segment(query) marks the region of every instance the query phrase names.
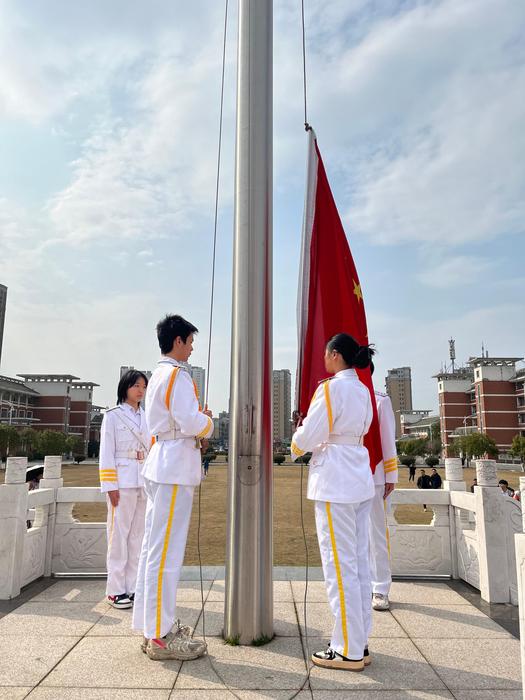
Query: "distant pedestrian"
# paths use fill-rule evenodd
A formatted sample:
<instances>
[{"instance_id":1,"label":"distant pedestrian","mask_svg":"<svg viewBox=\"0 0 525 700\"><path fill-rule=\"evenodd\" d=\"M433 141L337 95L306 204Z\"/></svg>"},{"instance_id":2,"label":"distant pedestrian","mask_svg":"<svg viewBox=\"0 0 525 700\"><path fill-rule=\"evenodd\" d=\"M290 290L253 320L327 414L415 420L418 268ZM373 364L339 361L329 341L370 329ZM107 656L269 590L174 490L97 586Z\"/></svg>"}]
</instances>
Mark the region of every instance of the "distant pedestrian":
<instances>
[{"instance_id":1,"label":"distant pedestrian","mask_svg":"<svg viewBox=\"0 0 525 700\"><path fill-rule=\"evenodd\" d=\"M475 478L474 477L473 482L470 487L470 489L471 493L474 493L474 487L478 485L477 482L477 478Z\"/></svg>"},{"instance_id":2,"label":"distant pedestrian","mask_svg":"<svg viewBox=\"0 0 525 700\"><path fill-rule=\"evenodd\" d=\"M208 457L205 457L203 463L203 467L204 477L207 477L209 468L210 460Z\"/></svg>"},{"instance_id":3,"label":"distant pedestrian","mask_svg":"<svg viewBox=\"0 0 525 700\"><path fill-rule=\"evenodd\" d=\"M430 476L431 486L434 489L440 489L442 485L442 479L435 468L433 468Z\"/></svg>"},{"instance_id":4,"label":"distant pedestrian","mask_svg":"<svg viewBox=\"0 0 525 700\"><path fill-rule=\"evenodd\" d=\"M510 487L509 486L508 481L504 479L501 479L498 483L500 487L502 494L509 497L513 497L514 493L514 490Z\"/></svg>"},{"instance_id":5,"label":"distant pedestrian","mask_svg":"<svg viewBox=\"0 0 525 700\"><path fill-rule=\"evenodd\" d=\"M417 488L422 489L431 489L432 487L430 476L426 474L425 470L421 469L419 477L417 483ZM423 503L424 511L427 511L427 505Z\"/></svg>"},{"instance_id":6,"label":"distant pedestrian","mask_svg":"<svg viewBox=\"0 0 525 700\"><path fill-rule=\"evenodd\" d=\"M410 465L409 468L409 481L415 482L416 466L414 465Z\"/></svg>"}]
</instances>

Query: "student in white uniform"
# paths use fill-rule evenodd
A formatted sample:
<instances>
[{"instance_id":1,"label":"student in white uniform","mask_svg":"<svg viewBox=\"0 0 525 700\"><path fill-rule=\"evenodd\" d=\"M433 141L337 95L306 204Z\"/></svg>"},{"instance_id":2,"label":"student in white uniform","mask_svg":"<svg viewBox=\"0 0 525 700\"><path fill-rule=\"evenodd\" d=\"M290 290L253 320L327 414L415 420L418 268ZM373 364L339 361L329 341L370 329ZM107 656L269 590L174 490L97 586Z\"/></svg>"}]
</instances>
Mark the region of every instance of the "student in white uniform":
<instances>
[{"instance_id":1,"label":"student in white uniform","mask_svg":"<svg viewBox=\"0 0 525 700\"><path fill-rule=\"evenodd\" d=\"M129 369L121 378L117 390L117 406L105 412L101 428L99 470L101 491L107 494L108 515L107 520L107 594L109 602L116 608L129 608L133 606L138 565L144 529L146 501L141 470L151 442L147 429L144 411L140 405L146 391L148 380L144 373Z\"/></svg>"},{"instance_id":2,"label":"student in white uniform","mask_svg":"<svg viewBox=\"0 0 525 700\"><path fill-rule=\"evenodd\" d=\"M143 471L147 496L146 526L140 561L133 617L133 628L143 632L142 649L154 660L176 659L183 660L194 659L206 653L206 643L191 638L191 628L176 624L176 596L186 543L193 501L194 488L201 482L200 439L211 436L214 428L211 411L200 409L194 384L189 374L181 364L187 361L191 353L196 327L178 315L165 317L156 327L162 357L149 382L145 408L148 427L154 441Z\"/></svg>"},{"instance_id":3,"label":"student in white uniform","mask_svg":"<svg viewBox=\"0 0 525 700\"><path fill-rule=\"evenodd\" d=\"M392 580L390 562L390 541L387 520L387 516L390 506L390 496L398 480L397 454L395 440L395 418L390 398L384 393L376 391L375 395L380 431L383 459L376 467L374 475L375 494L372 503L370 518L370 559L372 586L372 609L385 611L389 609L389 594ZM371 365L373 373L373 363Z\"/></svg>"},{"instance_id":4,"label":"student in white uniform","mask_svg":"<svg viewBox=\"0 0 525 700\"><path fill-rule=\"evenodd\" d=\"M369 517L374 488L368 450L363 445L363 439L369 429L372 419L372 405L369 390L359 379L354 368L366 368L374 351L369 346L360 346L352 336L340 332L328 342L324 357L326 371L336 375L318 386L303 424L295 431L291 447L292 459L296 459L311 450L307 497L315 502L316 526L328 598L335 620L329 648L312 654L313 664L323 667L359 671L369 664L368 639L371 629L371 588L369 562Z\"/></svg>"}]
</instances>

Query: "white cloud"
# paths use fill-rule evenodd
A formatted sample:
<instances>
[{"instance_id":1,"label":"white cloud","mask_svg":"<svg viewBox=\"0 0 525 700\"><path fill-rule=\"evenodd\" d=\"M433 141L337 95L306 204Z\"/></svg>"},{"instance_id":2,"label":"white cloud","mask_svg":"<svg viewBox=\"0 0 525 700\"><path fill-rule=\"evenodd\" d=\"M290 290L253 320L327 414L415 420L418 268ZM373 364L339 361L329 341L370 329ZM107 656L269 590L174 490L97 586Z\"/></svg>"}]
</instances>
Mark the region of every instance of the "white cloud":
<instances>
[{"instance_id":1,"label":"white cloud","mask_svg":"<svg viewBox=\"0 0 525 700\"><path fill-rule=\"evenodd\" d=\"M459 255L451 254L450 256L440 260L433 261L431 260L427 262L423 270L417 273L417 279L425 285L439 289L448 289L460 286L465 286L476 284L490 270L496 265L496 261L473 255Z\"/></svg>"}]
</instances>

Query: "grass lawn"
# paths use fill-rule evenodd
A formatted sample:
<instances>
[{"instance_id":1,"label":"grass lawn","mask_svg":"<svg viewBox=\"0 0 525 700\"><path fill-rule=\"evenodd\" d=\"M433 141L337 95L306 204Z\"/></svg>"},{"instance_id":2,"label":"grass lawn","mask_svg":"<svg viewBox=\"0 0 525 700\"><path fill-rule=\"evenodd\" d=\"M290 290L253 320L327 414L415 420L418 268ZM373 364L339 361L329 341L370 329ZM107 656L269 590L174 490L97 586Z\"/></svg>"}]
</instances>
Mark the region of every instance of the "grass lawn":
<instances>
[{"instance_id":1,"label":"grass lawn","mask_svg":"<svg viewBox=\"0 0 525 700\"><path fill-rule=\"evenodd\" d=\"M274 564L279 565L304 565L305 553L300 520L300 468L293 466L274 467ZM225 464L213 462L210 466L209 475L202 485L201 502L201 551L203 564L223 564L226 538L226 503L227 473ZM63 471L64 483L69 486L98 486L98 467L94 465L64 465ZM316 537L312 502L304 499L304 511L311 566L320 566L320 561ZM197 551L197 519L198 489L196 489L194 505L185 560L186 565L198 564ZM396 513L398 522L428 524L432 517L432 512L423 512L421 506L400 506ZM105 521L106 508L104 504L77 504L74 509L74 516L82 521ZM506 478L513 488L518 488L520 472L500 471L499 478ZM408 469L401 467L399 488L414 488L413 483L408 484ZM475 469L464 469L466 483L469 487L475 475ZM306 490L307 469L304 470L303 496ZM444 479L444 468L438 470ZM4 472L0 472L2 481Z\"/></svg>"}]
</instances>

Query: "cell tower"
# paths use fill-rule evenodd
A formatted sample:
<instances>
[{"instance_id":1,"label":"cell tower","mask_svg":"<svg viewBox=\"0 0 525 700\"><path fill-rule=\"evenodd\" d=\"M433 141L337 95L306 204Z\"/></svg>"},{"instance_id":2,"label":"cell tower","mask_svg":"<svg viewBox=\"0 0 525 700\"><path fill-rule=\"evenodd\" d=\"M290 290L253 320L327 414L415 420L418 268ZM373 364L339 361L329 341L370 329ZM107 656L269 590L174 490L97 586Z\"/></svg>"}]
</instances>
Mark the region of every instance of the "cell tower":
<instances>
[{"instance_id":1,"label":"cell tower","mask_svg":"<svg viewBox=\"0 0 525 700\"><path fill-rule=\"evenodd\" d=\"M455 346L455 340L451 338L449 341L449 355L451 360L452 372L453 374L455 370L455 361L456 357Z\"/></svg>"}]
</instances>

